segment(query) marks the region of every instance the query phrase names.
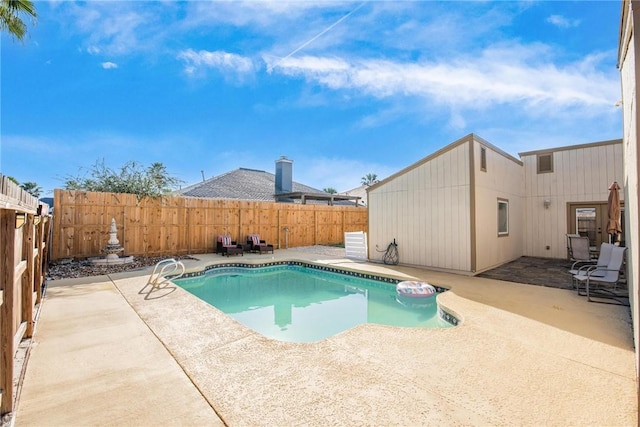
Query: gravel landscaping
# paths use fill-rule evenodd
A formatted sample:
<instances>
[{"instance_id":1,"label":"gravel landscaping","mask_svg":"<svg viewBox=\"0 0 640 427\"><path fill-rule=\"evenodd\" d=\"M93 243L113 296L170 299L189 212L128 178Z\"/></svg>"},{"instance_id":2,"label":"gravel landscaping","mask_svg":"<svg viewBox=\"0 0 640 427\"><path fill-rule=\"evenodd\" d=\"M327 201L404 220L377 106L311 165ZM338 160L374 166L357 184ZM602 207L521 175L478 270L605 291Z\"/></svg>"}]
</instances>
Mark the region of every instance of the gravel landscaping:
<instances>
[{"instance_id":1,"label":"gravel landscaping","mask_svg":"<svg viewBox=\"0 0 640 427\"><path fill-rule=\"evenodd\" d=\"M165 256L159 257L135 257L132 263L117 265L95 265L88 260L82 260L78 261L69 259L55 261L50 264L47 274L47 280L55 280L104 275L142 269L153 266L162 260L171 257ZM178 260L191 259L195 259L189 256L172 257Z\"/></svg>"}]
</instances>

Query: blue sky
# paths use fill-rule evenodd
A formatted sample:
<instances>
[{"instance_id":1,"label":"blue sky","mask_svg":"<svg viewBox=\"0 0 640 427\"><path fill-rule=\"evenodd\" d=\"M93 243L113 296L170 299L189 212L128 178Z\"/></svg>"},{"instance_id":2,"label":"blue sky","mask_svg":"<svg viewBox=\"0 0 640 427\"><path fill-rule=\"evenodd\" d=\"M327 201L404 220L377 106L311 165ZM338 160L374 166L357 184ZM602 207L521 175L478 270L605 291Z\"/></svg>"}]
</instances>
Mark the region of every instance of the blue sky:
<instances>
[{"instance_id":1,"label":"blue sky","mask_svg":"<svg viewBox=\"0 0 640 427\"><path fill-rule=\"evenodd\" d=\"M14 42L5 33L1 37L1 139L0 172L23 182L36 182L48 196L64 185L65 177L85 175L98 160L116 169L133 160L145 166L159 161L186 186L240 167L274 171L275 160L284 155L292 159L294 180L319 189L330 187L343 191L359 186L362 176L371 173L386 177L472 132L513 155L531 150L621 138L620 78L616 67L621 1L473 1L359 1L268 1L175 1L36 2L38 18L24 43Z\"/></svg>"}]
</instances>

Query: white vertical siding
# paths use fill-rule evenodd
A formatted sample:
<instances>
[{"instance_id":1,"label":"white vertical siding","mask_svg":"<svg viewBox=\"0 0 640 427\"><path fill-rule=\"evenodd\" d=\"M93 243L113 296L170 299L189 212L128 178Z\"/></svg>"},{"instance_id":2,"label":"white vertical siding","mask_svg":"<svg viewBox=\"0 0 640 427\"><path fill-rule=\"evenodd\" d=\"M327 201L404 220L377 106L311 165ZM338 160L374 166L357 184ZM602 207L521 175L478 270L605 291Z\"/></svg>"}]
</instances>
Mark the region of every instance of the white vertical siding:
<instances>
[{"instance_id":1,"label":"white vertical siding","mask_svg":"<svg viewBox=\"0 0 640 427\"><path fill-rule=\"evenodd\" d=\"M617 181L623 186L622 153L622 143L601 143L603 144L584 145L574 148L566 147L553 152L553 172L537 174L537 152L522 154L525 172L524 195L524 255L538 257L564 258L566 254L566 234L570 228L567 222L568 204L572 202L606 202L608 195L608 188L612 181ZM551 205L548 209L544 208L544 199L551 200Z\"/></svg>"},{"instance_id":2,"label":"white vertical siding","mask_svg":"<svg viewBox=\"0 0 640 427\"><path fill-rule=\"evenodd\" d=\"M621 143L611 142L559 148L552 152L554 172L537 174L537 152L522 154L522 165L485 141L469 138L454 143L435 154L409 167L369 190L369 254L371 259L381 260L387 245L396 238L401 264L462 271L483 271L524 255L529 256L563 258L566 254L566 243L568 202L607 202L609 184L615 180L624 188L622 164L623 148ZM507 199L509 203L509 237L497 236L497 198ZM487 148L487 172L480 171L480 147ZM474 180L470 174L471 143L474 148ZM544 200L551 200L549 208L545 209ZM475 209L472 213L472 191Z\"/></svg>"},{"instance_id":3,"label":"white vertical siding","mask_svg":"<svg viewBox=\"0 0 640 427\"><path fill-rule=\"evenodd\" d=\"M640 310L639 306L640 262L640 204L640 173L638 167L640 159L640 151L638 137L638 112L637 108L638 96L638 66L636 56L635 24L640 20L637 2L623 1L623 16L621 37L619 49L620 56L619 63L622 84L623 142L622 150L624 157L624 184L625 210L626 243L628 248L627 258L628 282L634 331L636 372L640 372L640 353L637 349L640 345Z\"/></svg>"},{"instance_id":4,"label":"white vertical siding","mask_svg":"<svg viewBox=\"0 0 640 427\"><path fill-rule=\"evenodd\" d=\"M524 185L523 180L523 168L520 164L496 151L491 147L475 141L475 174L476 256L476 271L480 272L518 258L522 255L523 240L522 236L523 216L523 206L522 197ZM497 204L499 198L509 200L509 236L498 236L498 221ZM480 170L480 148L485 146L487 166L486 172Z\"/></svg>"},{"instance_id":5,"label":"white vertical siding","mask_svg":"<svg viewBox=\"0 0 640 427\"><path fill-rule=\"evenodd\" d=\"M381 260L382 252L395 237L397 241L401 264L465 271L470 271L471 242L469 208L470 204L469 169L469 144L464 142L456 145L434 157L419 163L369 191L369 253L371 258Z\"/></svg>"}]
</instances>

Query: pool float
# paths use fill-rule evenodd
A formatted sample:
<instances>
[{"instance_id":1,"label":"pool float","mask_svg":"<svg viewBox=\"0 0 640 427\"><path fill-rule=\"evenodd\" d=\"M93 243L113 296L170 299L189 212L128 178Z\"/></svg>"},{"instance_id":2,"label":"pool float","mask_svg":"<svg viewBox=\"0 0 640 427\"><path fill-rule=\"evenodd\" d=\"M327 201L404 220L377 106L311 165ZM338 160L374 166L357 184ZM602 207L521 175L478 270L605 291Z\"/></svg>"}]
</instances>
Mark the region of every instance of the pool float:
<instances>
[{"instance_id":1,"label":"pool float","mask_svg":"<svg viewBox=\"0 0 640 427\"><path fill-rule=\"evenodd\" d=\"M404 281L397 284L396 289L398 295L411 298L428 298L434 296L437 292L435 288L431 285L427 283L423 282L411 281Z\"/></svg>"}]
</instances>

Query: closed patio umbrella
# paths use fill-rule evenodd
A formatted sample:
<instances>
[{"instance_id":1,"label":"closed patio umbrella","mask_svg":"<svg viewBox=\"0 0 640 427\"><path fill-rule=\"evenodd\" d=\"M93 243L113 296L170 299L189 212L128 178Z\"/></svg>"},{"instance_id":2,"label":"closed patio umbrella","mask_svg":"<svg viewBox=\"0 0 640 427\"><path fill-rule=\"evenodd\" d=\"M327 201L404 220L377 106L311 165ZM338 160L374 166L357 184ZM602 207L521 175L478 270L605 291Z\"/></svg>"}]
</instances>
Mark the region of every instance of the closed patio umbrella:
<instances>
[{"instance_id":1,"label":"closed patio umbrella","mask_svg":"<svg viewBox=\"0 0 640 427\"><path fill-rule=\"evenodd\" d=\"M619 237L622 232L620 220L620 212L621 214L619 192L620 188L617 182L615 180L609 188L608 209L608 216L607 233L613 236L612 243L618 241Z\"/></svg>"}]
</instances>

